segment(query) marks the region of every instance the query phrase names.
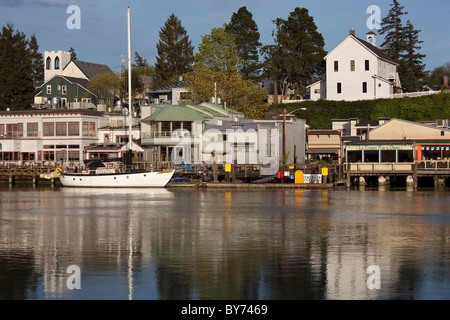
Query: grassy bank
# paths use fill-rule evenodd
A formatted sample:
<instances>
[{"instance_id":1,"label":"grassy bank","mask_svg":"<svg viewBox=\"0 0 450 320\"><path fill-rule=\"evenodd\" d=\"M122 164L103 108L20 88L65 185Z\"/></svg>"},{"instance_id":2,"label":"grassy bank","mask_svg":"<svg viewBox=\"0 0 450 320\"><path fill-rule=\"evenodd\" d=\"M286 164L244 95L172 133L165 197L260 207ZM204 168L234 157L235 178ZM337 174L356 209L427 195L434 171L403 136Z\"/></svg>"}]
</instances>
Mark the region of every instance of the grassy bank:
<instances>
[{"instance_id":1,"label":"grassy bank","mask_svg":"<svg viewBox=\"0 0 450 320\"><path fill-rule=\"evenodd\" d=\"M272 105L268 113L283 110L292 111L297 110L293 113L299 118L306 119L308 125L313 129L320 129L331 128L331 119L340 119L357 118L361 120L375 120L381 117L396 118L413 121L444 119L450 119L450 93L442 93L427 96L412 98L407 97L403 98L353 101L332 101L324 100Z\"/></svg>"}]
</instances>

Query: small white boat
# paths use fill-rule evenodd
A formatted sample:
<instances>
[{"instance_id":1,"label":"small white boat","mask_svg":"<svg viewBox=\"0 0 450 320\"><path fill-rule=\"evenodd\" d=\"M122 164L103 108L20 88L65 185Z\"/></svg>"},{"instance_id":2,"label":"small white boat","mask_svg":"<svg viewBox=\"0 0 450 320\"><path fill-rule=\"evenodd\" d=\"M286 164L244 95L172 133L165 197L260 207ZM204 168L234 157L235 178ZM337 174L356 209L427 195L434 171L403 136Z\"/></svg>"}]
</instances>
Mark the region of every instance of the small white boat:
<instances>
[{"instance_id":1,"label":"small white boat","mask_svg":"<svg viewBox=\"0 0 450 320\"><path fill-rule=\"evenodd\" d=\"M64 187L110 187L114 188L131 187L138 187L142 188L149 187L165 187L172 177L175 171L171 170L160 171L128 172L114 173L116 172L105 172L106 170L102 169L94 170L84 173L61 173L59 179Z\"/></svg>"}]
</instances>

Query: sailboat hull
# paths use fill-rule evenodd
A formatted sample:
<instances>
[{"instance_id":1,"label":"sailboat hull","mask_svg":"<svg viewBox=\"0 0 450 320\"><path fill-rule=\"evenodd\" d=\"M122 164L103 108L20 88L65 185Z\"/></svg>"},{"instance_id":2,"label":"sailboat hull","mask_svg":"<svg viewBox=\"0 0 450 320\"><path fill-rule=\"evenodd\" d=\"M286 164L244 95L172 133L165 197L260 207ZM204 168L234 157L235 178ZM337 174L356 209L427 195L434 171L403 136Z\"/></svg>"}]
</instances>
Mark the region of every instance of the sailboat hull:
<instances>
[{"instance_id":1,"label":"sailboat hull","mask_svg":"<svg viewBox=\"0 0 450 320\"><path fill-rule=\"evenodd\" d=\"M172 177L175 171L173 170L168 170L164 171L147 172L127 173L105 174L95 174L91 175L87 174L61 174L59 178L61 183L64 187L107 187L112 188L135 187L143 188L158 187L165 187Z\"/></svg>"}]
</instances>

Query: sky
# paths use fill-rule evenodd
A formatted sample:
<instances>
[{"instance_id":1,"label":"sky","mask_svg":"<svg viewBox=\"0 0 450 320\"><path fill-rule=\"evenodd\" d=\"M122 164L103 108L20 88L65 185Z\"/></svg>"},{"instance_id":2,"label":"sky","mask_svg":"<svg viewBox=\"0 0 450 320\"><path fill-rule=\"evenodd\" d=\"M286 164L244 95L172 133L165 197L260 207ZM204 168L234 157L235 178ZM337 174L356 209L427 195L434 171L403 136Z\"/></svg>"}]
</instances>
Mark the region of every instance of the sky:
<instances>
[{"instance_id":1,"label":"sky","mask_svg":"<svg viewBox=\"0 0 450 320\"><path fill-rule=\"evenodd\" d=\"M379 31L374 27L377 15L375 11L366 12L370 6L377 6L381 19L388 14L392 0L281 0L277 2L272 0L251 0L247 1L231 0L169 0L163 1L143 0L0 0L0 23L2 27L11 22L16 30L22 32L28 37L35 34L41 52L74 49L79 60L108 65L113 71L120 72L121 55L127 56L127 25L126 16L127 6L131 11L131 57L136 51L151 64L155 63L157 54L156 45L159 40L159 33L164 24L172 13L179 18L189 37L196 52L202 36L210 33L212 28L220 27L229 22L233 14L245 5L257 24L263 46L273 44L272 32L274 28L273 20L280 18L287 19L290 13L297 7L308 9L325 41L325 50L329 52L347 37L350 29L355 29L357 37L365 39L368 31ZM424 62L428 71L450 62L450 26L449 22L450 0L398 0L408 14L403 19L409 19L416 29L421 30L419 36L422 43L422 53L426 55ZM68 9L72 5L78 6L80 13ZM377 45L383 43L383 36L377 35Z\"/></svg>"}]
</instances>

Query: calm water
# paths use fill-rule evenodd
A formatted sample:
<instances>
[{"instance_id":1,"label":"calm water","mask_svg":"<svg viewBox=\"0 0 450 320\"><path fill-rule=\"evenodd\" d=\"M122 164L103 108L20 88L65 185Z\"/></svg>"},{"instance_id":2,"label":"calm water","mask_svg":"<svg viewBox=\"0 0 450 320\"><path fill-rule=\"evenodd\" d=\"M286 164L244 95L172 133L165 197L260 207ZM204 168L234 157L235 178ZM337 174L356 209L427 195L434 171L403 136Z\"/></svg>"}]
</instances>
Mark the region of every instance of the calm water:
<instances>
[{"instance_id":1,"label":"calm water","mask_svg":"<svg viewBox=\"0 0 450 320\"><path fill-rule=\"evenodd\" d=\"M0 185L0 299L172 299L269 299L450 299L450 189L408 190L273 190L267 191L171 189L134 190L130 189L81 189L17 186ZM66 270L71 264L80 268L80 289L68 289L67 280L73 275ZM378 274L379 289L370 289L366 281ZM379 273L368 273L368 267L379 266Z\"/></svg>"}]
</instances>

